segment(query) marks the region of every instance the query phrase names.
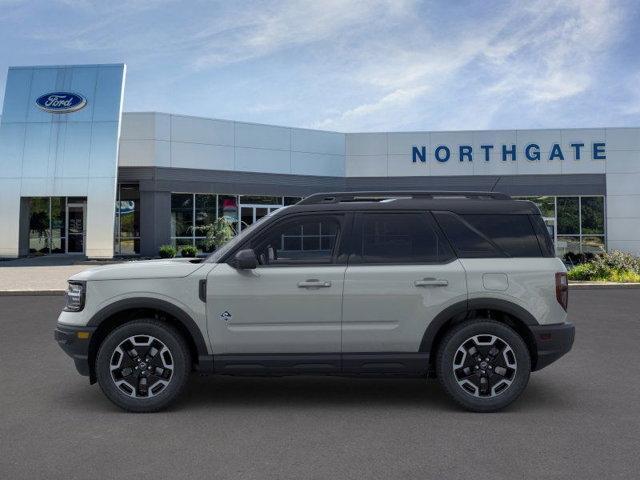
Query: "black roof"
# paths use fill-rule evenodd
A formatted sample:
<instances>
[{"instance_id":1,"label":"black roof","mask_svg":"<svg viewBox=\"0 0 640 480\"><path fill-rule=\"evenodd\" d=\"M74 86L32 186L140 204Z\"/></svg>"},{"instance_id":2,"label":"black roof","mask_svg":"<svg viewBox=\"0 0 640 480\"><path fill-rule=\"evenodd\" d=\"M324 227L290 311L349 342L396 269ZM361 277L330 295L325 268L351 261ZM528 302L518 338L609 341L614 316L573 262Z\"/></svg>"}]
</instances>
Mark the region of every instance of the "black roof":
<instances>
[{"instance_id":1,"label":"black roof","mask_svg":"<svg viewBox=\"0 0 640 480\"><path fill-rule=\"evenodd\" d=\"M462 214L540 214L538 208L534 203L524 200L514 200L508 195L496 192L464 192L452 191L448 192L418 191L378 191L368 192L334 192L320 193L309 196L287 209L289 213L299 212L318 211L417 210L446 211Z\"/></svg>"}]
</instances>

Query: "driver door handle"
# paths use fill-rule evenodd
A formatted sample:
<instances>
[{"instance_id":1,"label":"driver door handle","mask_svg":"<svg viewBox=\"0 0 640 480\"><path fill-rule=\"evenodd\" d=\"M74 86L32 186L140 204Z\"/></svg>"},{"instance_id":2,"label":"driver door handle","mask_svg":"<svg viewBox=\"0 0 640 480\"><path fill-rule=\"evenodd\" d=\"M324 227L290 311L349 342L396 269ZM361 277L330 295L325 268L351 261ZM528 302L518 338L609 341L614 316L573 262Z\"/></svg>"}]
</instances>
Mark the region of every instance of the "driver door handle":
<instances>
[{"instance_id":1,"label":"driver door handle","mask_svg":"<svg viewBox=\"0 0 640 480\"><path fill-rule=\"evenodd\" d=\"M444 279L428 278L423 279L414 281L414 285L417 287L444 287L448 286L448 281Z\"/></svg>"},{"instance_id":2,"label":"driver door handle","mask_svg":"<svg viewBox=\"0 0 640 480\"><path fill-rule=\"evenodd\" d=\"M298 282L297 286L300 288L326 288L331 287L331 282L329 281L322 281L315 279L309 279L309 280Z\"/></svg>"}]
</instances>

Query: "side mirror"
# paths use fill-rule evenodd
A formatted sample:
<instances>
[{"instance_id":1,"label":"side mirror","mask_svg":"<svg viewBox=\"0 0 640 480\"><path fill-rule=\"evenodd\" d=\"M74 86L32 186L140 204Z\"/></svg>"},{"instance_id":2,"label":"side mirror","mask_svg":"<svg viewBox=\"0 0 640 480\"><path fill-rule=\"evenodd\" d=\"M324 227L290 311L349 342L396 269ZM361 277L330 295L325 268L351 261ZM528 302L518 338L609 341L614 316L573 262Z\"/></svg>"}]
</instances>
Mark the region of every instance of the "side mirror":
<instances>
[{"instance_id":1,"label":"side mirror","mask_svg":"<svg viewBox=\"0 0 640 480\"><path fill-rule=\"evenodd\" d=\"M232 264L234 268L243 270L244 269L254 269L257 267L258 263L257 257L253 249L245 249L237 252L234 257Z\"/></svg>"}]
</instances>

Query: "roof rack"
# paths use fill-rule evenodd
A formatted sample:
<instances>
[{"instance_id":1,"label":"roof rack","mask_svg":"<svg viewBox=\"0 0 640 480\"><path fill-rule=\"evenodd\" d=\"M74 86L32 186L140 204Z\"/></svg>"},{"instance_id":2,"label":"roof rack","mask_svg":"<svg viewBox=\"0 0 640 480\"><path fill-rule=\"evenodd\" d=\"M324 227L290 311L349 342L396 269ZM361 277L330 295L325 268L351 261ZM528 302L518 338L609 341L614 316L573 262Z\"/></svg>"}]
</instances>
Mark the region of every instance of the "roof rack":
<instances>
[{"instance_id":1,"label":"roof rack","mask_svg":"<svg viewBox=\"0 0 640 480\"><path fill-rule=\"evenodd\" d=\"M488 198L498 200L508 200L512 198L509 195L497 192L471 191L358 191L354 192L337 192L319 193L311 195L298 202L297 205L325 204L345 202L370 201L377 200L377 201L400 198L421 198L432 199L436 197L454 197L479 198Z\"/></svg>"}]
</instances>

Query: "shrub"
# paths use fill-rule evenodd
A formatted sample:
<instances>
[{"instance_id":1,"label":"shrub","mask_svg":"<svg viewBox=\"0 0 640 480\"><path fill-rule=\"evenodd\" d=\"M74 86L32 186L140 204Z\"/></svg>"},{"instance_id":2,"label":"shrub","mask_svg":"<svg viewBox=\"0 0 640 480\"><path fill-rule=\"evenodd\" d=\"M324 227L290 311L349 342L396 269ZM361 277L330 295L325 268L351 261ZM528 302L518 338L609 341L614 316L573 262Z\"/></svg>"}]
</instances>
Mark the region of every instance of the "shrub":
<instances>
[{"instance_id":1,"label":"shrub","mask_svg":"<svg viewBox=\"0 0 640 480\"><path fill-rule=\"evenodd\" d=\"M571 280L583 280L600 281L623 282L640 282L640 258L634 256L630 254L618 251L614 251L597 255L590 261L579 264L569 270L568 277Z\"/></svg>"},{"instance_id":2,"label":"shrub","mask_svg":"<svg viewBox=\"0 0 640 480\"><path fill-rule=\"evenodd\" d=\"M595 257L595 254L590 252L581 253L567 252L563 257L564 262L573 265L578 265L583 263L592 261Z\"/></svg>"},{"instance_id":3,"label":"shrub","mask_svg":"<svg viewBox=\"0 0 640 480\"><path fill-rule=\"evenodd\" d=\"M182 257L195 257L197 253L197 248L192 245L186 245L188 246L183 246L180 251Z\"/></svg>"},{"instance_id":4,"label":"shrub","mask_svg":"<svg viewBox=\"0 0 640 480\"><path fill-rule=\"evenodd\" d=\"M162 258L171 258L175 257L177 253L176 248L171 245L162 245L159 250L159 256Z\"/></svg>"}]
</instances>

